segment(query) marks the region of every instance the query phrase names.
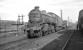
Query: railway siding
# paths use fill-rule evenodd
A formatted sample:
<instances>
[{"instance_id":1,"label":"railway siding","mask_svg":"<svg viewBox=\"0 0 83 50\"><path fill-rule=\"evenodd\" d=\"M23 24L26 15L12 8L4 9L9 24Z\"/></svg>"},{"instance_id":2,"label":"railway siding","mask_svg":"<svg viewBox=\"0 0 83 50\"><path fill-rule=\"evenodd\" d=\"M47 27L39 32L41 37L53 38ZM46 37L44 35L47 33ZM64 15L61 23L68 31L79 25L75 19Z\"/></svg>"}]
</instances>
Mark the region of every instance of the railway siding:
<instances>
[{"instance_id":1,"label":"railway siding","mask_svg":"<svg viewBox=\"0 0 83 50\"><path fill-rule=\"evenodd\" d=\"M64 50L83 50L83 33L82 35L83 32L77 31L76 31L69 40L64 48Z\"/></svg>"},{"instance_id":2,"label":"railway siding","mask_svg":"<svg viewBox=\"0 0 83 50\"><path fill-rule=\"evenodd\" d=\"M60 40L57 38L61 36L62 36L62 32L60 35L60 32L56 32L58 33L49 34L49 35L38 38L34 39L27 39L20 41L16 42L18 41L11 43L13 42L6 44L4 44L0 47L4 50L4 49L11 50L21 50L19 49L23 50L26 49L24 50L31 49L33 48L34 50L34 48L39 49L46 45L52 41L56 39ZM14 44L15 44L15 45L14 46Z\"/></svg>"},{"instance_id":3,"label":"railway siding","mask_svg":"<svg viewBox=\"0 0 83 50\"><path fill-rule=\"evenodd\" d=\"M60 33L65 33L63 35L58 38L61 40L58 40L56 39L51 42L39 50L63 50L65 45L72 35L73 35L74 31L75 30L67 30L65 31Z\"/></svg>"}]
</instances>

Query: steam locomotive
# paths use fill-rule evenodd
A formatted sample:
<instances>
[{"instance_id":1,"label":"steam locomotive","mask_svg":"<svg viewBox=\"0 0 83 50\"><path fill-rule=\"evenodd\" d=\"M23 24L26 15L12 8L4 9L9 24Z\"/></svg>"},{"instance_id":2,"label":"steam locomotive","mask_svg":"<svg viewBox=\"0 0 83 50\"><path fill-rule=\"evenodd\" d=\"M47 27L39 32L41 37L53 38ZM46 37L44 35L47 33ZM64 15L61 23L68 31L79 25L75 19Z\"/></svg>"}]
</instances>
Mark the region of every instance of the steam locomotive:
<instances>
[{"instance_id":1,"label":"steam locomotive","mask_svg":"<svg viewBox=\"0 0 83 50\"><path fill-rule=\"evenodd\" d=\"M25 28L24 31L26 34L27 32L27 37L30 38L35 38L44 36L49 34L54 33L59 30L65 28L61 26L63 26L62 23L63 25L63 20L57 15L51 12L47 13L46 12L45 10L41 11L40 12L39 7L35 7L35 9L31 10L31 12L29 14L29 19L28 23Z\"/></svg>"}]
</instances>

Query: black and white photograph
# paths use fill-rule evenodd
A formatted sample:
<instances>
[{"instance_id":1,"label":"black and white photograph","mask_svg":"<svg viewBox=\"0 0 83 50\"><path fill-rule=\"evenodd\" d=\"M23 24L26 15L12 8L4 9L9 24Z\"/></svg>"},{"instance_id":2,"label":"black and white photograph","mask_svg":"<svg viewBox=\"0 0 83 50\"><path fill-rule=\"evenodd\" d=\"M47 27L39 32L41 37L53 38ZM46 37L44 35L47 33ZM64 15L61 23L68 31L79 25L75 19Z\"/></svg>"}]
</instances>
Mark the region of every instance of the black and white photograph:
<instances>
[{"instance_id":1,"label":"black and white photograph","mask_svg":"<svg viewBox=\"0 0 83 50\"><path fill-rule=\"evenodd\" d=\"M83 50L83 0L0 0L0 50Z\"/></svg>"}]
</instances>

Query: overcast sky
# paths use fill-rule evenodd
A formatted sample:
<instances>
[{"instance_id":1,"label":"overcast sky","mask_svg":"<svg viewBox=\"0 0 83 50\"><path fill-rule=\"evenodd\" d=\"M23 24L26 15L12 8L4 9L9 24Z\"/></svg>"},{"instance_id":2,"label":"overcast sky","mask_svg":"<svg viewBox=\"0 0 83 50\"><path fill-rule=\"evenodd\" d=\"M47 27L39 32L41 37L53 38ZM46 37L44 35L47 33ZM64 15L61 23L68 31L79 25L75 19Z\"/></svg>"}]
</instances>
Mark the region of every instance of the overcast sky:
<instances>
[{"instance_id":1,"label":"overcast sky","mask_svg":"<svg viewBox=\"0 0 83 50\"><path fill-rule=\"evenodd\" d=\"M40 10L46 10L48 12L53 12L60 16L60 11L62 8L63 12L63 19L66 20L67 20L69 15L70 21L75 22L77 21L79 10L83 9L83 0L0 0L0 16L2 19L11 20L17 20L18 15L22 14L25 15L25 18L24 18L26 22L28 20L28 16L27 16L30 10L34 8L34 6L38 5L39 7L40 5Z\"/></svg>"}]
</instances>

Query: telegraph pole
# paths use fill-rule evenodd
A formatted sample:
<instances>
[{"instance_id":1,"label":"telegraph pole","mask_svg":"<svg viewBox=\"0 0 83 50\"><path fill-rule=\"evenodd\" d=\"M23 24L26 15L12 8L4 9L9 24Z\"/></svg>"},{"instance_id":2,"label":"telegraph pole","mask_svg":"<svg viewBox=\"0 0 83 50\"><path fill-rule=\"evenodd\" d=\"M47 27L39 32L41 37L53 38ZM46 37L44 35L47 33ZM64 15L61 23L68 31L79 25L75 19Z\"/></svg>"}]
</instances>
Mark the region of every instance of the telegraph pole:
<instances>
[{"instance_id":1,"label":"telegraph pole","mask_svg":"<svg viewBox=\"0 0 83 50\"><path fill-rule=\"evenodd\" d=\"M68 18L68 24L66 25L69 25L69 15Z\"/></svg>"},{"instance_id":2,"label":"telegraph pole","mask_svg":"<svg viewBox=\"0 0 83 50\"><path fill-rule=\"evenodd\" d=\"M24 20L23 19L24 15L20 16L22 17L22 24L24 24Z\"/></svg>"},{"instance_id":3,"label":"telegraph pole","mask_svg":"<svg viewBox=\"0 0 83 50\"><path fill-rule=\"evenodd\" d=\"M6 31L6 22L4 26L5 28L5 33Z\"/></svg>"},{"instance_id":4,"label":"telegraph pole","mask_svg":"<svg viewBox=\"0 0 83 50\"><path fill-rule=\"evenodd\" d=\"M0 31L1 29L1 15L0 17Z\"/></svg>"},{"instance_id":5,"label":"telegraph pole","mask_svg":"<svg viewBox=\"0 0 83 50\"><path fill-rule=\"evenodd\" d=\"M61 14L61 20L63 18L62 13L63 13L62 10L60 10Z\"/></svg>"},{"instance_id":6,"label":"telegraph pole","mask_svg":"<svg viewBox=\"0 0 83 50\"><path fill-rule=\"evenodd\" d=\"M18 30L18 26L20 23L20 15L18 15L17 24L17 32Z\"/></svg>"}]
</instances>

